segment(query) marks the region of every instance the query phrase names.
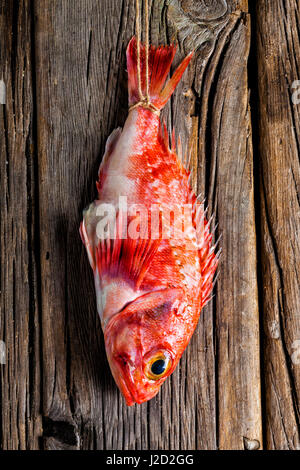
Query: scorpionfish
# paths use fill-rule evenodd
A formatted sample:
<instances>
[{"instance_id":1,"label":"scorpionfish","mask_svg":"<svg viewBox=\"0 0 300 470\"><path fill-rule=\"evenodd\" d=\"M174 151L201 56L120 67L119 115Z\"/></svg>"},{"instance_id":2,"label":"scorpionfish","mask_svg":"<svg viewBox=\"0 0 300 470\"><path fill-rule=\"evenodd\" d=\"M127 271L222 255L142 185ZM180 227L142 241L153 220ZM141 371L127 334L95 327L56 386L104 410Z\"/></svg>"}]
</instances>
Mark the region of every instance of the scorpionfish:
<instances>
[{"instance_id":1,"label":"scorpionfish","mask_svg":"<svg viewBox=\"0 0 300 470\"><path fill-rule=\"evenodd\" d=\"M97 185L98 197L85 211L80 231L94 275L98 311L104 335L106 353L112 374L128 405L148 401L157 394L163 382L172 373L189 342L197 324L201 310L211 296L214 275L218 261L205 211L191 188L188 167L182 154L180 138L176 144L174 130L170 144L166 125L161 123L159 113L173 93L192 57L192 53L185 58L170 79L168 75L177 49L175 45L154 47L150 45L147 55L144 44L140 45L138 61L137 42L134 36L127 47L127 58L129 105L129 113L123 129L119 128L113 131L107 141L105 152L99 170Z\"/></svg>"}]
</instances>

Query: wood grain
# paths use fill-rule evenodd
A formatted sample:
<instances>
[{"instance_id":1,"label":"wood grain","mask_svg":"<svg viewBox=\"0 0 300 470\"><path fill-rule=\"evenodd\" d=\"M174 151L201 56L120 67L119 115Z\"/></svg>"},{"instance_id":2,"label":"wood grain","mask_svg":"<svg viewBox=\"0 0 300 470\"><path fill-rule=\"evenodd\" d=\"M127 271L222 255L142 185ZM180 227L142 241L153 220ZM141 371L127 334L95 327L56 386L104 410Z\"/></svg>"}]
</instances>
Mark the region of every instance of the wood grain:
<instances>
[{"instance_id":1,"label":"wood grain","mask_svg":"<svg viewBox=\"0 0 300 470\"><path fill-rule=\"evenodd\" d=\"M300 393L300 366L297 360L297 345L300 338L300 296L299 273L300 260L299 227L300 218L299 203L300 169L299 163L300 149L299 143L300 135L299 105L293 102L293 82L299 79L300 53L299 32L299 3L295 1L277 1L258 2L257 25L257 46L259 102L259 150L260 168L261 238L262 276L264 343L264 369L266 400L266 446L272 449L300 449L299 407Z\"/></svg>"},{"instance_id":2,"label":"wood grain","mask_svg":"<svg viewBox=\"0 0 300 470\"><path fill-rule=\"evenodd\" d=\"M256 267L256 246L254 200L252 136L247 79L247 61L250 44L250 20L248 15L242 12L239 20L233 30L230 43L225 51L219 72L211 119L211 137L212 159L210 171L210 187L209 192L212 206L216 208L222 239L223 255L216 295L216 315L218 371L218 403L220 427L219 432L219 444L221 449L245 449L247 442L255 442L258 448L262 446L262 428L260 382L259 329L259 318Z\"/></svg>"},{"instance_id":3,"label":"wood grain","mask_svg":"<svg viewBox=\"0 0 300 470\"><path fill-rule=\"evenodd\" d=\"M1 169L0 176L1 198L1 300L0 339L5 343L6 364L0 365L1 395L1 446L6 449L30 449L38 447L41 434L40 379L40 359L39 338L40 326L38 306L37 267L38 258L35 222L35 196L37 182L35 176L34 108L31 29L32 15L29 1L24 0L19 2L2 2L0 20L0 74L7 90L5 104L0 104L0 127Z\"/></svg>"},{"instance_id":4,"label":"wood grain","mask_svg":"<svg viewBox=\"0 0 300 470\"><path fill-rule=\"evenodd\" d=\"M157 397L145 404L127 408L111 376L104 349L103 337L97 313L92 275L78 232L82 211L96 196L95 181L107 138L114 128L124 124L127 114L127 81L125 53L128 42L134 32L134 3L130 0L40 0L0 1L0 77L6 85L6 105L0 104L1 192L1 304L0 339L5 342L6 364L0 364L1 449L222 449L299 448L299 367L292 360L295 342L299 338L299 282L297 276L299 258L299 108L292 103L291 83L299 78L299 9L296 0L257 1L257 10L251 4L252 34L247 0L151 0L150 33L153 45L177 41L179 46L173 67L191 50L195 50L194 58L163 114L169 128L173 127L191 153L192 180L195 190L206 198L210 214L215 213L216 240L221 234L222 256L214 298L202 313L197 329L174 374L167 380ZM251 67L247 61L252 40ZM249 70L253 90L249 91Z\"/></svg>"}]
</instances>

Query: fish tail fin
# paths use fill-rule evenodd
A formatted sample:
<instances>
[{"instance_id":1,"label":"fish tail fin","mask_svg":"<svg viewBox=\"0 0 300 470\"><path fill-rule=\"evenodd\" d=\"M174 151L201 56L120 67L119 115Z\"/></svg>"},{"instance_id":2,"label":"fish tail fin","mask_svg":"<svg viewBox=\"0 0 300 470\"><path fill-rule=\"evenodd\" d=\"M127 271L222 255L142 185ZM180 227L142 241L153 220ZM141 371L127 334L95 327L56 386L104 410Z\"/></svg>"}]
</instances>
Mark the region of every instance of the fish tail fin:
<instances>
[{"instance_id":1,"label":"fish tail fin","mask_svg":"<svg viewBox=\"0 0 300 470\"><path fill-rule=\"evenodd\" d=\"M150 104L159 111L163 108L171 96L180 80L194 53L190 53L181 63L176 70L171 78L166 82L167 76L170 70L176 51L176 45L154 47L152 44L149 48L149 58L148 62L149 76L149 92ZM146 95L146 54L145 45L141 43L140 56L140 68L142 98L140 95L138 83L137 46L137 42L134 36L130 42L127 49L128 90L129 92L129 106L131 107L145 99Z\"/></svg>"}]
</instances>

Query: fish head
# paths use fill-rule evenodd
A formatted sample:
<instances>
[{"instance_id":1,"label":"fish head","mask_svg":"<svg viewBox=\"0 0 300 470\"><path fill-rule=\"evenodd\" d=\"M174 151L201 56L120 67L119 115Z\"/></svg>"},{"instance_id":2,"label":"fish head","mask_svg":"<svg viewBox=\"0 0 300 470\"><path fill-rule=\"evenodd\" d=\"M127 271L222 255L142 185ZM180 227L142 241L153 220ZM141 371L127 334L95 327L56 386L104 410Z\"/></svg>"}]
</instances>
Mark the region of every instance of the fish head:
<instances>
[{"instance_id":1,"label":"fish head","mask_svg":"<svg viewBox=\"0 0 300 470\"><path fill-rule=\"evenodd\" d=\"M115 380L126 401L129 406L135 403L142 403L151 399L157 394L163 382L174 370L185 348L190 336L186 334L186 322L180 321L180 312L184 301L182 288L171 288L142 295L129 304L120 312L111 318L104 332L106 351L111 370Z\"/></svg>"}]
</instances>

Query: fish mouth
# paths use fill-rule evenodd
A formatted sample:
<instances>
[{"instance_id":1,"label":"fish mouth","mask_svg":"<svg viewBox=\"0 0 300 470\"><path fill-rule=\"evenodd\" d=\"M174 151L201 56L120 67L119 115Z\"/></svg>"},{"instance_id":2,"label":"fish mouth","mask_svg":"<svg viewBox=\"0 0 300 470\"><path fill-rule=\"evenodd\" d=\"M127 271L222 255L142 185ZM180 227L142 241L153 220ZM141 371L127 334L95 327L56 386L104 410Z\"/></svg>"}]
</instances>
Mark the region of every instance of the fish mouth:
<instances>
[{"instance_id":1,"label":"fish mouth","mask_svg":"<svg viewBox=\"0 0 300 470\"><path fill-rule=\"evenodd\" d=\"M133 365L128 362L120 362L120 358L129 348L128 343L123 339L122 345L116 349L117 338L121 331L125 328L127 323L135 314L142 315L144 311L153 311L153 315L156 315L155 311L159 306L163 306L175 303L182 295L182 288L172 287L174 288L166 288L144 294L128 302L107 321L104 330L104 337L107 356L112 374L117 385L124 397L128 406L131 406L136 403L140 404L153 398L158 392L162 383L165 378L155 382L149 381L143 374L143 365L139 361ZM160 316L167 313L159 311ZM131 347L136 347L136 344Z\"/></svg>"},{"instance_id":2,"label":"fish mouth","mask_svg":"<svg viewBox=\"0 0 300 470\"><path fill-rule=\"evenodd\" d=\"M159 392L159 388L149 391L141 391L137 389L133 381L130 377L130 372L125 365L125 372L120 365L113 362L109 357L109 362L112 374L116 383L118 387L125 399L127 406L131 406L135 404L135 403L140 404L150 400ZM140 387L143 387L142 383Z\"/></svg>"},{"instance_id":3,"label":"fish mouth","mask_svg":"<svg viewBox=\"0 0 300 470\"><path fill-rule=\"evenodd\" d=\"M127 405L131 406L136 403L135 397L127 383L122 369L120 365L115 363L115 362L107 350L107 356L111 371L112 374L116 384L124 397Z\"/></svg>"},{"instance_id":4,"label":"fish mouth","mask_svg":"<svg viewBox=\"0 0 300 470\"><path fill-rule=\"evenodd\" d=\"M135 404L136 402L136 400L132 392L126 382L124 378L122 372L121 373L122 375L119 375L116 379L116 377L113 373L115 381L124 397L126 402L127 406L131 406Z\"/></svg>"},{"instance_id":5,"label":"fish mouth","mask_svg":"<svg viewBox=\"0 0 300 470\"><path fill-rule=\"evenodd\" d=\"M154 391L153 390L151 394L144 394L140 395L139 393L135 391L133 392L130 388L128 384L123 379L122 383L123 387L119 387L125 399L127 406L131 406L135 404L135 403L140 404L141 404L148 401L154 397L155 396L156 396L159 390L158 389Z\"/></svg>"}]
</instances>

